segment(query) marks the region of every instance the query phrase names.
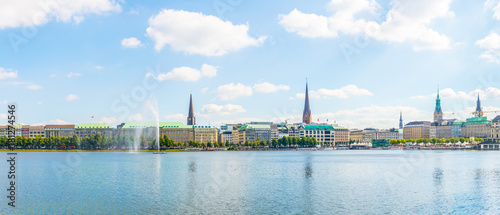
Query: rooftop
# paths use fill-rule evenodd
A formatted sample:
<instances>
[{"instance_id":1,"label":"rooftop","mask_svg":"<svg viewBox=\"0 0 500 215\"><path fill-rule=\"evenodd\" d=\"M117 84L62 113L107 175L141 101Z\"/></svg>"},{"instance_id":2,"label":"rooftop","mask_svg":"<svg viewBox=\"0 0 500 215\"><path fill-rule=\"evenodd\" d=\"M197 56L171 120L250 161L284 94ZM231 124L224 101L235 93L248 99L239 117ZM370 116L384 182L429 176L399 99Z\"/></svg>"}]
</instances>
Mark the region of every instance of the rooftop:
<instances>
[{"instance_id":1,"label":"rooftop","mask_svg":"<svg viewBox=\"0 0 500 215\"><path fill-rule=\"evenodd\" d=\"M500 115L498 115L491 121L494 122L500 122Z\"/></svg>"},{"instance_id":2,"label":"rooftop","mask_svg":"<svg viewBox=\"0 0 500 215\"><path fill-rule=\"evenodd\" d=\"M104 123L82 123L75 126L75 129L111 129L111 128L108 124Z\"/></svg>"},{"instance_id":3,"label":"rooftop","mask_svg":"<svg viewBox=\"0 0 500 215\"><path fill-rule=\"evenodd\" d=\"M331 125L304 125L304 129L307 130L332 130L335 128Z\"/></svg>"},{"instance_id":4,"label":"rooftop","mask_svg":"<svg viewBox=\"0 0 500 215\"><path fill-rule=\"evenodd\" d=\"M143 128L156 127L158 123L154 122L128 122L121 128L125 129L138 128ZM193 126L191 125L185 125L180 122L159 122L159 127L164 128L193 128Z\"/></svg>"},{"instance_id":5,"label":"rooftop","mask_svg":"<svg viewBox=\"0 0 500 215\"><path fill-rule=\"evenodd\" d=\"M75 125L46 125L45 127L46 129L49 128L75 128Z\"/></svg>"},{"instance_id":6,"label":"rooftop","mask_svg":"<svg viewBox=\"0 0 500 215\"><path fill-rule=\"evenodd\" d=\"M464 125L479 124L487 124L491 123L491 120L488 120L487 117L475 117L473 118L467 119L467 120L464 124Z\"/></svg>"},{"instance_id":7,"label":"rooftop","mask_svg":"<svg viewBox=\"0 0 500 215\"><path fill-rule=\"evenodd\" d=\"M270 129L270 125L268 124L245 124L240 127L240 129Z\"/></svg>"}]
</instances>

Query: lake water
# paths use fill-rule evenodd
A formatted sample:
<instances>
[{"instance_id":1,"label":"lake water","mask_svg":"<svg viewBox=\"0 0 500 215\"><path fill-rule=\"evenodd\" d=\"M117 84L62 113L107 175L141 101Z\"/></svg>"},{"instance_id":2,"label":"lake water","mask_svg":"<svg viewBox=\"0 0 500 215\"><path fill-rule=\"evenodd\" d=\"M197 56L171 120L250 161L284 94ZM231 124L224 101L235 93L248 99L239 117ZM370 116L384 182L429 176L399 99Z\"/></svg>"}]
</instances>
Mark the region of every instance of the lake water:
<instances>
[{"instance_id":1,"label":"lake water","mask_svg":"<svg viewBox=\"0 0 500 215\"><path fill-rule=\"evenodd\" d=\"M0 214L94 214L98 213L115 214L368 214L457 214L500 214L500 151L453 151L354 150L346 151L216 152L175 152L159 155L148 153L105 153L19 152L17 158L17 198L15 210L8 207L6 197L1 197ZM7 152L1 152L5 160L1 166L0 188L3 196L7 195Z\"/></svg>"}]
</instances>

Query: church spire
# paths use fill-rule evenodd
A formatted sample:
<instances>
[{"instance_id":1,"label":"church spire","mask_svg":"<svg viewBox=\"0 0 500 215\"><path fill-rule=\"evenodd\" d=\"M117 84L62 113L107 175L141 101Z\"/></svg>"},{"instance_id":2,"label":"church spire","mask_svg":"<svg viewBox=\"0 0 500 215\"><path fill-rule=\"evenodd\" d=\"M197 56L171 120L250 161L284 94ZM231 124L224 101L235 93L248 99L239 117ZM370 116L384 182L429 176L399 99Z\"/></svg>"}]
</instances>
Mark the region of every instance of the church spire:
<instances>
[{"instance_id":1,"label":"church spire","mask_svg":"<svg viewBox=\"0 0 500 215\"><path fill-rule=\"evenodd\" d=\"M440 99L439 94L439 88L438 86L437 93L436 104L434 114L434 121L437 122L443 120L443 113L441 107Z\"/></svg>"},{"instance_id":2,"label":"church spire","mask_svg":"<svg viewBox=\"0 0 500 215\"><path fill-rule=\"evenodd\" d=\"M482 117L483 115L483 114L480 101L479 94L478 92L477 102L475 114L475 117Z\"/></svg>"},{"instance_id":3,"label":"church spire","mask_svg":"<svg viewBox=\"0 0 500 215\"><path fill-rule=\"evenodd\" d=\"M303 123L308 124L310 124L312 119L311 117L311 113L309 101L308 91L308 87L307 78L306 80L306 84L305 99L305 103L303 115Z\"/></svg>"},{"instance_id":4,"label":"church spire","mask_svg":"<svg viewBox=\"0 0 500 215\"><path fill-rule=\"evenodd\" d=\"M189 111L187 119L187 125L195 125L195 120L193 108L192 93L190 93L190 98Z\"/></svg>"},{"instance_id":5,"label":"church spire","mask_svg":"<svg viewBox=\"0 0 500 215\"><path fill-rule=\"evenodd\" d=\"M403 122L402 115L402 111L400 111L400 116L399 125L399 129L403 129Z\"/></svg>"}]
</instances>

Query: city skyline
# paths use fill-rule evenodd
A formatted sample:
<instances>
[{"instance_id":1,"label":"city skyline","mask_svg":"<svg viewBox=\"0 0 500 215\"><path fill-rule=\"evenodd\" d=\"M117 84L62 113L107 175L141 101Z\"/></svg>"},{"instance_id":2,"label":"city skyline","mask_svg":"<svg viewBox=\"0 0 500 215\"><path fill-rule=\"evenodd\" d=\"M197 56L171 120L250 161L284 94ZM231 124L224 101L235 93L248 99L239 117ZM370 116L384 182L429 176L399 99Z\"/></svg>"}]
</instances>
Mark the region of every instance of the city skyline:
<instances>
[{"instance_id":1,"label":"city skyline","mask_svg":"<svg viewBox=\"0 0 500 215\"><path fill-rule=\"evenodd\" d=\"M368 1L268 2L260 1L236 3L232 5L223 1L215 1L228 7L214 7L214 2L192 2L174 1L158 3L132 1L122 2L99 0L95 4L55 7L38 22L29 22L40 10L39 6L9 5L1 8L22 13L0 13L4 22L0 22L1 47L5 47L0 54L0 87L6 94L0 101L4 105L11 102L19 104L19 122L26 124L43 124L105 122L113 126L126 121L153 121L143 107L152 92L157 99L161 121L185 122L188 116L187 108L189 91L193 91L195 116L197 124L218 126L224 123L248 122L252 121L299 122L303 121L304 81L308 78L312 122L334 122L348 128L398 128L400 111L405 122L417 120L432 120L437 85L441 86L440 93L444 117L462 120L473 116L477 94L481 94L483 110L498 110L500 99L498 64L498 48L493 45L500 41L496 1L479 2L451 1L414 2L402 0L397 7L390 1ZM144 87L143 79L155 85L146 91L146 99L135 102L126 114L117 110L124 106L123 97L133 97L135 90ZM386 18L402 11L406 14L407 26L429 35L416 35L398 33L398 26ZM181 33L192 35L194 23L205 23L203 33L214 37L191 36L187 45ZM349 15L343 23L359 23L353 27L331 27L340 13ZM368 25L384 29L386 33L366 31ZM294 25L294 20L304 20L305 26ZM410 6L419 16L404 12ZM5 121L6 113L0 113L0 119ZM496 114L485 114L492 119Z\"/></svg>"}]
</instances>

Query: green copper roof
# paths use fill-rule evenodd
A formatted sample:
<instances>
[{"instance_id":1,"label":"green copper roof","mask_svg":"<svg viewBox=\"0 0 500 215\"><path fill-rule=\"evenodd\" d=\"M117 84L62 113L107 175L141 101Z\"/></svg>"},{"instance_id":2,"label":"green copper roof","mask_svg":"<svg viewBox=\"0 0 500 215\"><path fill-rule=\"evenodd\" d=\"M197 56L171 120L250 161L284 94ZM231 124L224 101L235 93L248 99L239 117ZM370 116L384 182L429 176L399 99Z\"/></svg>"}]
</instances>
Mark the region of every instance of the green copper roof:
<instances>
[{"instance_id":1,"label":"green copper roof","mask_svg":"<svg viewBox=\"0 0 500 215\"><path fill-rule=\"evenodd\" d=\"M462 125L465 123L463 122L453 122L452 126L453 125Z\"/></svg>"},{"instance_id":2,"label":"green copper roof","mask_svg":"<svg viewBox=\"0 0 500 215\"><path fill-rule=\"evenodd\" d=\"M75 126L75 129L111 129L111 128L108 124L104 123L82 123Z\"/></svg>"},{"instance_id":3,"label":"green copper roof","mask_svg":"<svg viewBox=\"0 0 500 215\"><path fill-rule=\"evenodd\" d=\"M435 110L438 114L439 113L441 112L441 108L439 94L439 88L437 92L436 106Z\"/></svg>"},{"instance_id":4,"label":"green copper roof","mask_svg":"<svg viewBox=\"0 0 500 215\"><path fill-rule=\"evenodd\" d=\"M307 130L334 130L334 127L331 125L304 125L304 129Z\"/></svg>"},{"instance_id":5,"label":"green copper roof","mask_svg":"<svg viewBox=\"0 0 500 215\"><path fill-rule=\"evenodd\" d=\"M123 127L124 129L133 128L140 128L157 127L156 122L127 122ZM164 128L193 128L193 126L191 125L185 125L179 122L159 122L159 127Z\"/></svg>"},{"instance_id":6,"label":"green copper roof","mask_svg":"<svg viewBox=\"0 0 500 215\"><path fill-rule=\"evenodd\" d=\"M488 124L492 122L486 118L488 117L473 117L475 118L471 118L467 120L468 121L464 123L464 125L475 124Z\"/></svg>"},{"instance_id":7,"label":"green copper roof","mask_svg":"<svg viewBox=\"0 0 500 215\"><path fill-rule=\"evenodd\" d=\"M242 125L240 129L270 129L270 125L266 124L244 124L246 125Z\"/></svg>"}]
</instances>

